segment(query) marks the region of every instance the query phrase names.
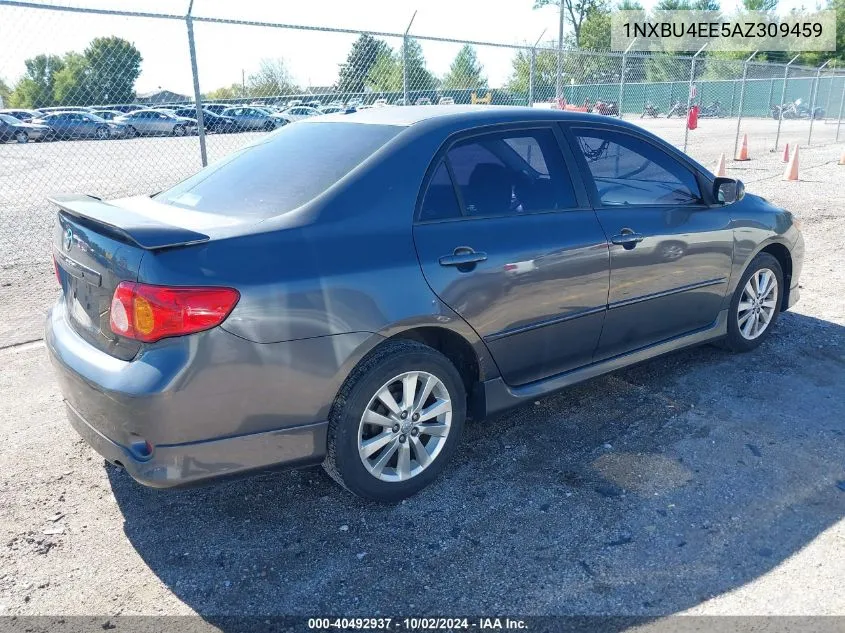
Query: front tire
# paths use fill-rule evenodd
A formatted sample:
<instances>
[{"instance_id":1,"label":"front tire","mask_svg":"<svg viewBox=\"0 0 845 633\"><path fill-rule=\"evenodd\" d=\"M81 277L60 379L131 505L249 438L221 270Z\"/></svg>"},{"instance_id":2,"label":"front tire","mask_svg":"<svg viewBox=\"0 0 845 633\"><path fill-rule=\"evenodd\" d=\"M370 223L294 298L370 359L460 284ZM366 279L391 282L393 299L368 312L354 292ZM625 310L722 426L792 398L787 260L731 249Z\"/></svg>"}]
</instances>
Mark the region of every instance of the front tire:
<instances>
[{"instance_id":1,"label":"front tire","mask_svg":"<svg viewBox=\"0 0 845 633\"><path fill-rule=\"evenodd\" d=\"M348 490L361 497L384 502L396 502L420 491L438 476L452 456L459 442L466 416L466 392L460 375L452 363L441 353L417 341L397 340L382 344L356 367L343 386L332 408L329 422L327 455L323 465L329 475Z\"/></svg>"},{"instance_id":2,"label":"front tire","mask_svg":"<svg viewBox=\"0 0 845 633\"><path fill-rule=\"evenodd\" d=\"M186 132L186 128L184 126L180 125L176 125L173 129L173 136L182 137L180 136L185 136Z\"/></svg>"},{"instance_id":3,"label":"front tire","mask_svg":"<svg viewBox=\"0 0 845 633\"><path fill-rule=\"evenodd\" d=\"M779 315L784 289L784 279L782 269L777 259L768 253L760 253L750 263L737 286L730 304L728 319L728 333L724 341L726 348L736 352L745 352L755 349L770 335Z\"/></svg>"},{"instance_id":4,"label":"front tire","mask_svg":"<svg viewBox=\"0 0 845 633\"><path fill-rule=\"evenodd\" d=\"M29 137L27 133L23 131L18 131L14 136L16 142L20 144L24 144L28 143Z\"/></svg>"},{"instance_id":5,"label":"front tire","mask_svg":"<svg viewBox=\"0 0 845 633\"><path fill-rule=\"evenodd\" d=\"M105 140L109 138L109 129L105 127L99 127L96 131L96 137L100 140Z\"/></svg>"}]
</instances>

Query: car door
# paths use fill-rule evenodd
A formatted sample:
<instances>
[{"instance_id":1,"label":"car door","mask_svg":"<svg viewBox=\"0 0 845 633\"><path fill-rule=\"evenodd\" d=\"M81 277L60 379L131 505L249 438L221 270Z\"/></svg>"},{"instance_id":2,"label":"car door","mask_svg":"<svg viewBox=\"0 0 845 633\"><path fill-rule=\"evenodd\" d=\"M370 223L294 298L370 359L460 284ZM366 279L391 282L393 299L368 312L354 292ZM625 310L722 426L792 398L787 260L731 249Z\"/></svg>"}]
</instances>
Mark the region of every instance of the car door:
<instances>
[{"instance_id":1,"label":"car door","mask_svg":"<svg viewBox=\"0 0 845 633\"><path fill-rule=\"evenodd\" d=\"M426 281L443 302L465 319L486 343L506 382L512 385L526 384L589 363L599 339L607 300L609 255L606 239L579 178L572 179L573 159L562 154L558 134L551 126L540 125L507 129L455 138L435 157L422 190L414 228L414 241Z\"/></svg>"},{"instance_id":2,"label":"car door","mask_svg":"<svg viewBox=\"0 0 845 633\"><path fill-rule=\"evenodd\" d=\"M92 118L87 115L80 114L79 125L78 123L79 136L92 137L96 136L98 124Z\"/></svg>"},{"instance_id":3,"label":"car door","mask_svg":"<svg viewBox=\"0 0 845 633\"><path fill-rule=\"evenodd\" d=\"M711 204L711 195L701 187L706 181L698 176L694 167L652 138L621 126L609 125L573 126L569 130L569 137L584 174L589 178L588 187L598 218L610 242L610 284L607 315L595 360L611 357L710 326L717 320L727 290L733 251L733 235L729 213L723 207Z\"/></svg>"}]
</instances>

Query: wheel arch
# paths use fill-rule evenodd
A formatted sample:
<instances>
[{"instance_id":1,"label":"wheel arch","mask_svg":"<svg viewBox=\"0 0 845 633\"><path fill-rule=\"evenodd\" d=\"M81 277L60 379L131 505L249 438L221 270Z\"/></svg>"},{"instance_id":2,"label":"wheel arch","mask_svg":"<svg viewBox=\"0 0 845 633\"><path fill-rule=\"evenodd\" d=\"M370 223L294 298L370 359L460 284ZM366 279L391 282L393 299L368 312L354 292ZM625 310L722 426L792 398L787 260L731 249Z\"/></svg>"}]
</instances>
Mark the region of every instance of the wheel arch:
<instances>
[{"instance_id":1,"label":"wheel arch","mask_svg":"<svg viewBox=\"0 0 845 633\"><path fill-rule=\"evenodd\" d=\"M792 254L788 246L783 242L771 240L761 245L753 254L746 263L744 271L753 259L763 252L772 256L777 260L781 267L783 275L784 286L781 296L781 311L785 311L789 305L789 298L793 269L793 263Z\"/></svg>"}]
</instances>

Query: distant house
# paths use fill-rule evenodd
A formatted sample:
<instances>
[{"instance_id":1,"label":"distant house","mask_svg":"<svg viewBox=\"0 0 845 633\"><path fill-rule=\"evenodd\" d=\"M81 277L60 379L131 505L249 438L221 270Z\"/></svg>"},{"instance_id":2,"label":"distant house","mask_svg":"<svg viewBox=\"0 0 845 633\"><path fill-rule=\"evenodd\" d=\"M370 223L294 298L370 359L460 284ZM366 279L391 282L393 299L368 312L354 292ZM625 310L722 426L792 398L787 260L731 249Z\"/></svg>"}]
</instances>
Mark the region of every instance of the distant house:
<instances>
[{"instance_id":1,"label":"distant house","mask_svg":"<svg viewBox=\"0 0 845 633\"><path fill-rule=\"evenodd\" d=\"M167 90L157 90L152 92L140 93L137 94L137 101L141 104L155 104L179 102L187 102L192 100L188 96L180 94Z\"/></svg>"}]
</instances>

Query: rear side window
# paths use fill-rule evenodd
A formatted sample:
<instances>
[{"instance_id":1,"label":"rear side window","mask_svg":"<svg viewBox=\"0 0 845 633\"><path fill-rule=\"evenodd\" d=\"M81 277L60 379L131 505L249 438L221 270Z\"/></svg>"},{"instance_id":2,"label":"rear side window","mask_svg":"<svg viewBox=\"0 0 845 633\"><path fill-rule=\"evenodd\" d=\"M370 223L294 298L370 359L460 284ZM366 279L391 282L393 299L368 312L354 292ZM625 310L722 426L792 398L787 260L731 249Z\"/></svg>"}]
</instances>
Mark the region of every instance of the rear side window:
<instances>
[{"instance_id":1,"label":"rear side window","mask_svg":"<svg viewBox=\"0 0 845 633\"><path fill-rule=\"evenodd\" d=\"M462 197L466 214L470 216L496 216L573 208L577 206L574 190L553 132L548 129L532 130L486 134L457 143L448 151L447 159Z\"/></svg>"},{"instance_id":2,"label":"rear side window","mask_svg":"<svg viewBox=\"0 0 845 633\"><path fill-rule=\"evenodd\" d=\"M332 122L305 122L283 127L260 141L237 152L155 197L162 203L205 212L244 217L267 218L295 209L321 194L371 155L404 128L393 126Z\"/></svg>"},{"instance_id":3,"label":"rear side window","mask_svg":"<svg viewBox=\"0 0 845 633\"><path fill-rule=\"evenodd\" d=\"M699 186L693 172L669 155L653 145L636 137L611 131L597 130L575 130L578 146L585 159L595 184L601 203L605 205L673 205L698 204L702 202Z\"/></svg>"}]
</instances>

